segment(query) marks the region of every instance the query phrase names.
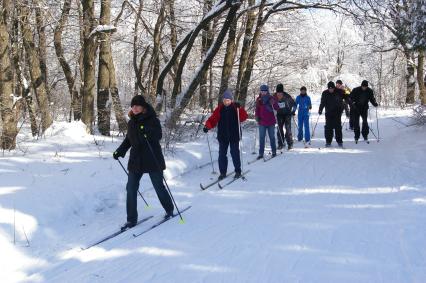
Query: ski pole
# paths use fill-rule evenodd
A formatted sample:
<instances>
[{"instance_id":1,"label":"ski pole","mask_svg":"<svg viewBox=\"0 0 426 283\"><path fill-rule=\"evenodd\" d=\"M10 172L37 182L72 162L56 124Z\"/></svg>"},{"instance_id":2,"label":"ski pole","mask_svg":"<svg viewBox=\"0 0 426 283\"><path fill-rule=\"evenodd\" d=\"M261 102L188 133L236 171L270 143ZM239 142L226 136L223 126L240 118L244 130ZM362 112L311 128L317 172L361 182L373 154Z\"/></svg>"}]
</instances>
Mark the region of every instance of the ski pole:
<instances>
[{"instance_id":1,"label":"ski pole","mask_svg":"<svg viewBox=\"0 0 426 283\"><path fill-rule=\"evenodd\" d=\"M180 218L181 223L184 223L184 219L183 219L180 211L175 201L170 189L164 176L164 173L163 176L163 180L173 202L173 203L177 210ZM150 143L148 140L147 136L144 132L143 135L150 151L153 157L155 162L158 169L158 170L162 171L161 167L157 159ZM143 130L143 125L140 126L141 130Z\"/></svg>"},{"instance_id":2,"label":"ski pole","mask_svg":"<svg viewBox=\"0 0 426 283\"><path fill-rule=\"evenodd\" d=\"M319 120L320 115L318 115L314 128L312 133L311 138L315 137L314 136L315 131Z\"/></svg>"},{"instance_id":3,"label":"ski pole","mask_svg":"<svg viewBox=\"0 0 426 283\"><path fill-rule=\"evenodd\" d=\"M371 122L367 124L369 124L369 129L376 139L378 139L378 138L374 132L372 128L372 123ZM368 109L368 115L367 120L368 122L368 117L370 117L370 109Z\"/></svg>"},{"instance_id":4,"label":"ski pole","mask_svg":"<svg viewBox=\"0 0 426 283\"><path fill-rule=\"evenodd\" d=\"M299 129L299 128L294 116L293 115L293 120L297 130Z\"/></svg>"},{"instance_id":5,"label":"ski pole","mask_svg":"<svg viewBox=\"0 0 426 283\"><path fill-rule=\"evenodd\" d=\"M238 122L239 140L239 151L240 157L241 171L244 172L243 169L243 163L244 165L242 154L242 130L240 120L240 112L239 114L240 107L237 107L237 116Z\"/></svg>"},{"instance_id":6,"label":"ski pole","mask_svg":"<svg viewBox=\"0 0 426 283\"><path fill-rule=\"evenodd\" d=\"M139 189L137 190L140 196L143 200L148 208L150 207L146 200L145 200L143 196L140 192ZM127 174L128 177L129 175L129 174L119 159L117 159L117 160L126 174Z\"/></svg>"},{"instance_id":7,"label":"ski pole","mask_svg":"<svg viewBox=\"0 0 426 283\"><path fill-rule=\"evenodd\" d=\"M377 134L377 142L379 142L380 138L379 126L378 111L376 106L376 118Z\"/></svg>"},{"instance_id":8,"label":"ski pole","mask_svg":"<svg viewBox=\"0 0 426 283\"><path fill-rule=\"evenodd\" d=\"M212 174L216 174L214 167L212 156L211 149L209 141L209 136L207 133L207 140L208 146L210 157L212 169Z\"/></svg>"}]
</instances>

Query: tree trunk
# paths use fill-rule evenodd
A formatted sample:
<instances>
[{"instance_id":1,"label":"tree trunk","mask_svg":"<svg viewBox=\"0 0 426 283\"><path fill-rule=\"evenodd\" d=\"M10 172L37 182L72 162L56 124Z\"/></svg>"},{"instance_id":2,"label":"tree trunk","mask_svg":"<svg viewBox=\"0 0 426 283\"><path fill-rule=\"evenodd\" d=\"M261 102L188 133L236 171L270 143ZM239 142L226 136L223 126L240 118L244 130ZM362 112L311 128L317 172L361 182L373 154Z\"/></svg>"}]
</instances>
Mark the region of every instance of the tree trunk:
<instances>
[{"instance_id":1,"label":"tree trunk","mask_svg":"<svg viewBox=\"0 0 426 283\"><path fill-rule=\"evenodd\" d=\"M235 18L229 29L227 44L224 60L222 72L218 98L219 103L223 98L223 94L226 89L228 89L229 81L230 76L231 76L234 64L234 60L236 44L236 36L237 22L237 18Z\"/></svg>"},{"instance_id":2,"label":"tree trunk","mask_svg":"<svg viewBox=\"0 0 426 283\"><path fill-rule=\"evenodd\" d=\"M418 58L417 71L417 79L419 87L420 96L420 100L422 105L426 105L426 86L424 80L424 75L425 57L425 53L426 51L422 50L419 50Z\"/></svg>"},{"instance_id":3,"label":"tree trunk","mask_svg":"<svg viewBox=\"0 0 426 283\"><path fill-rule=\"evenodd\" d=\"M213 27L211 23L206 24L202 30L201 59L203 59L211 45L214 38L213 31ZM204 72L201 77L200 83L200 87L199 106L204 109L207 105L208 93L208 84L207 86L208 78L208 72ZM203 17L205 17L207 13L211 10L213 4L212 0L205 0L203 8Z\"/></svg>"},{"instance_id":4,"label":"tree trunk","mask_svg":"<svg viewBox=\"0 0 426 283\"><path fill-rule=\"evenodd\" d=\"M239 8L240 4L233 4L230 9L227 16L222 28L217 37L215 41L207 52L206 56L201 64L195 72L194 76L189 85L183 93L182 95L182 99L179 106L174 109L166 123L170 130L171 129L175 128L180 117L186 107L190 101L195 90L200 81L202 74L207 71L208 67L219 50L232 22L236 16L236 13Z\"/></svg>"},{"instance_id":5,"label":"tree trunk","mask_svg":"<svg viewBox=\"0 0 426 283\"><path fill-rule=\"evenodd\" d=\"M98 128L99 131L102 135L109 136L110 134L111 103L109 101L110 87L109 83L110 83L109 71L108 66L111 60L111 53L110 34L102 32L99 35L100 46L99 47L98 79L97 84L97 106ZM110 25L110 0L101 0L100 25Z\"/></svg>"},{"instance_id":6,"label":"tree trunk","mask_svg":"<svg viewBox=\"0 0 426 283\"><path fill-rule=\"evenodd\" d=\"M406 104L413 104L415 101L415 65L413 59L412 52L410 51L405 50L404 54L406 59L406 77L405 75L406 83Z\"/></svg>"},{"instance_id":7,"label":"tree trunk","mask_svg":"<svg viewBox=\"0 0 426 283\"><path fill-rule=\"evenodd\" d=\"M152 75L151 79L150 98L151 102L155 102L157 94L156 91L158 78L159 74L160 64L160 60L159 53L160 55L161 35L164 26L165 14L165 0L163 0L161 3L160 11L159 11L157 20L154 28L153 41L152 62ZM159 92L158 95L162 95Z\"/></svg>"},{"instance_id":8,"label":"tree trunk","mask_svg":"<svg viewBox=\"0 0 426 283\"><path fill-rule=\"evenodd\" d=\"M178 57L180 52L186 45L187 47L185 51L180 60L174 83L174 88L171 97L171 107L174 107L176 99L177 92L180 88L180 83L184 64L185 65L187 57L192 47L197 36L203 27L207 24L213 19L229 8L228 0L225 5L217 6L213 6L214 12L208 14L208 16L202 19L202 20L195 28L188 32L184 38L180 42L177 46L172 56L168 62L163 68L159 76L157 87L157 93L163 93L163 88L164 80L167 74L175 63Z\"/></svg>"},{"instance_id":9,"label":"tree trunk","mask_svg":"<svg viewBox=\"0 0 426 283\"><path fill-rule=\"evenodd\" d=\"M63 5L61 17L58 22L58 24L55 28L54 33L54 44L56 55L63 71L66 79L71 102L71 113L73 114L74 120L79 120L81 117L81 110L76 102L79 98L79 94L76 88L75 83L75 79L70 66L64 57L64 53L62 45L62 34L64 27L67 22L71 6L71 0L65 0ZM72 118L70 114L70 122Z\"/></svg>"},{"instance_id":10,"label":"tree trunk","mask_svg":"<svg viewBox=\"0 0 426 283\"><path fill-rule=\"evenodd\" d=\"M265 0L262 1L260 5L259 10L256 27L253 37L248 58L247 59L247 63L241 80L240 89L238 100L244 105L247 98L248 86L250 82L253 67L261 36L261 31L264 24L263 17L263 9L265 4Z\"/></svg>"},{"instance_id":11,"label":"tree trunk","mask_svg":"<svg viewBox=\"0 0 426 283\"><path fill-rule=\"evenodd\" d=\"M82 95L83 100L82 109L82 120L85 124L89 133L93 133L94 111L94 99L95 77L95 68L94 63L96 52L96 41L95 43L96 36L90 36L91 31L95 28L94 24L95 20L94 15L94 4L93 0L82 0L83 12L83 33L84 37L83 54L83 67L84 73Z\"/></svg>"},{"instance_id":12,"label":"tree trunk","mask_svg":"<svg viewBox=\"0 0 426 283\"><path fill-rule=\"evenodd\" d=\"M0 112L2 119L2 129L1 144L0 148L4 150L13 150L16 146L17 124L14 113L13 75L10 59L10 44L7 26L9 7L9 1L3 0L3 13L0 14L0 88Z\"/></svg>"},{"instance_id":13,"label":"tree trunk","mask_svg":"<svg viewBox=\"0 0 426 283\"><path fill-rule=\"evenodd\" d=\"M48 79L47 56L47 42L45 30L44 16L44 10L40 6L39 0L33 0L34 6L35 4L36 21L38 37L39 44L38 49L40 65L41 73L43 79L45 84L46 94L49 101L51 101L49 85L47 79Z\"/></svg>"},{"instance_id":14,"label":"tree trunk","mask_svg":"<svg viewBox=\"0 0 426 283\"><path fill-rule=\"evenodd\" d=\"M39 55L37 52L33 39L33 34L29 22L30 11L29 8L28 1L25 1L21 8L20 14L22 23L21 22L21 27L24 46L27 56L32 86L34 90L41 115L41 127L42 133L51 125L53 121L51 115L45 84L40 66Z\"/></svg>"}]
</instances>

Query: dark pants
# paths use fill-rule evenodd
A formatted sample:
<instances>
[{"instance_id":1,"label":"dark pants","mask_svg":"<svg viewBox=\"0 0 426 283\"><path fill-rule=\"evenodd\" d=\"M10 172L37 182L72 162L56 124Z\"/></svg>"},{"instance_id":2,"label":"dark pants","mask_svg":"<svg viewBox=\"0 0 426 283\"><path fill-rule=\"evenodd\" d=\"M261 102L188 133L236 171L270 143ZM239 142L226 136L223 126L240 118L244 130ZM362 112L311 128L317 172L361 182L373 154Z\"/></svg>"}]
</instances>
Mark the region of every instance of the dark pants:
<instances>
[{"instance_id":1,"label":"dark pants","mask_svg":"<svg viewBox=\"0 0 426 283\"><path fill-rule=\"evenodd\" d=\"M353 109L353 107L350 107L349 120L349 127L352 131L354 128L355 112Z\"/></svg>"},{"instance_id":2,"label":"dark pants","mask_svg":"<svg viewBox=\"0 0 426 283\"><path fill-rule=\"evenodd\" d=\"M241 163L240 158L239 143L238 141L232 142L227 142L219 141L219 159L218 157L219 168L220 174L224 174L224 176L227 172L228 161L227 154L228 150L228 146L230 147L230 151L234 167L235 172L237 173L241 173Z\"/></svg>"},{"instance_id":3,"label":"dark pants","mask_svg":"<svg viewBox=\"0 0 426 283\"><path fill-rule=\"evenodd\" d=\"M127 196L126 203L127 217L127 221L134 223L138 221L137 202L139 184L142 177L143 173L129 172L127 186L126 184ZM163 183L163 171L157 171L148 173L159 200L166 212L172 212L174 208L171 198Z\"/></svg>"},{"instance_id":4,"label":"dark pants","mask_svg":"<svg viewBox=\"0 0 426 283\"><path fill-rule=\"evenodd\" d=\"M326 113L325 118L325 132L324 130L326 142L327 144L331 144L333 137L334 131L335 133L335 138L337 143L342 143L342 132L341 117L342 113L329 113L331 114Z\"/></svg>"},{"instance_id":5,"label":"dark pants","mask_svg":"<svg viewBox=\"0 0 426 283\"><path fill-rule=\"evenodd\" d=\"M290 147L293 143L293 139L291 125L291 115L287 115L283 116L277 116L278 124L277 138L278 142L278 146L282 147L284 145L283 136ZM285 127L285 133L284 135L284 131L283 127Z\"/></svg>"},{"instance_id":6,"label":"dark pants","mask_svg":"<svg viewBox=\"0 0 426 283\"><path fill-rule=\"evenodd\" d=\"M359 123L360 121L360 117L362 117L362 132L361 132L364 139L367 139L368 137L369 132L368 117L368 109L364 109L360 111L354 111L354 127L355 139L358 140L360 136L360 127Z\"/></svg>"}]
</instances>

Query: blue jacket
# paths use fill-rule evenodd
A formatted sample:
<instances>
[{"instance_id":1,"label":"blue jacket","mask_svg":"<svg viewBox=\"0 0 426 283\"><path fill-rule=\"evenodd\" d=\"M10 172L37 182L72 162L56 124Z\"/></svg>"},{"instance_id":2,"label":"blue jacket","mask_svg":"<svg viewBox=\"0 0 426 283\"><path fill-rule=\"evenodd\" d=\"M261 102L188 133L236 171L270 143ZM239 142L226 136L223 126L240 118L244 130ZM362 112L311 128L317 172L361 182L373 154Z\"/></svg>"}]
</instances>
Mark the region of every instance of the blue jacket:
<instances>
[{"instance_id":1,"label":"blue jacket","mask_svg":"<svg viewBox=\"0 0 426 283\"><path fill-rule=\"evenodd\" d=\"M307 95L301 96L303 95L297 95L295 103L293 112L294 110L295 112L298 106L299 108L298 115L307 115L309 114L309 110L312 109L312 106L310 97Z\"/></svg>"}]
</instances>

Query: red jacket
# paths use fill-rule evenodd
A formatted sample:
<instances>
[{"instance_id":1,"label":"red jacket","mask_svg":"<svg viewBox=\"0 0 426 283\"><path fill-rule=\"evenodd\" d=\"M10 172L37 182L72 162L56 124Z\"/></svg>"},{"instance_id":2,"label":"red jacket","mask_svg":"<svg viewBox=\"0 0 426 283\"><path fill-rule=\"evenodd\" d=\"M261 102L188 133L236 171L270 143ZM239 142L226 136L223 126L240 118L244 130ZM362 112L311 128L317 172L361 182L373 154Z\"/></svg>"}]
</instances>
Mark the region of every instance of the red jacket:
<instances>
[{"instance_id":1,"label":"red jacket","mask_svg":"<svg viewBox=\"0 0 426 283\"><path fill-rule=\"evenodd\" d=\"M233 103L226 108L223 103L220 103L206 122L205 125L209 130L217 126L218 126L218 133L217 137L219 141L227 142L230 141L237 141L239 140L237 108L234 103ZM247 113L243 107L238 107L240 123L245 121L248 117Z\"/></svg>"}]
</instances>

